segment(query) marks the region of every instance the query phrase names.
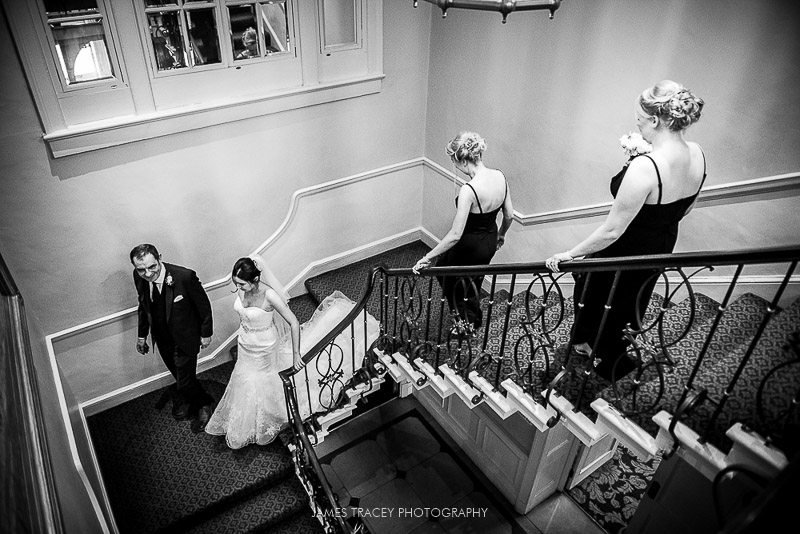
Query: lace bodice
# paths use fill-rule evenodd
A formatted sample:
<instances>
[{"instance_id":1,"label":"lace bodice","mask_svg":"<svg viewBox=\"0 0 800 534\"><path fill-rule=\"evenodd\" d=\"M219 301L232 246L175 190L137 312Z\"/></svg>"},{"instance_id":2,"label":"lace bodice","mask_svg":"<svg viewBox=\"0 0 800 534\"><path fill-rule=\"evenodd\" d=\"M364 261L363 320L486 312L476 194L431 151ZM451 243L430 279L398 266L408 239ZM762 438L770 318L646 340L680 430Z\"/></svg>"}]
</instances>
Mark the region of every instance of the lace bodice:
<instances>
[{"instance_id":1,"label":"lace bodice","mask_svg":"<svg viewBox=\"0 0 800 534\"><path fill-rule=\"evenodd\" d=\"M271 442L288 423L284 387L279 372L293 365L293 354L291 341L280 341L277 334L282 320L280 312L264 309L266 301L259 306L244 306L239 295L233 305L240 318L241 326L238 336L236 362L225 391L205 429L208 434L225 435L227 444L234 449L253 443L264 444ZM368 314L366 329L364 317L360 315L351 327L337 336L333 345L342 350L324 353L297 375L296 392L298 407L303 418L333 406L357 369L362 367L365 351L378 337L380 328L377 320ZM312 347L353 310L355 303L337 291L322 301L310 320L302 325L302 339L307 348Z\"/></svg>"},{"instance_id":2,"label":"lace bodice","mask_svg":"<svg viewBox=\"0 0 800 534\"><path fill-rule=\"evenodd\" d=\"M237 296L234 306L235 311L240 315L240 323L242 330L246 332L259 331L264 331L273 326L273 318L274 310L267 311L260 307L256 306L244 306L240 296Z\"/></svg>"}]
</instances>

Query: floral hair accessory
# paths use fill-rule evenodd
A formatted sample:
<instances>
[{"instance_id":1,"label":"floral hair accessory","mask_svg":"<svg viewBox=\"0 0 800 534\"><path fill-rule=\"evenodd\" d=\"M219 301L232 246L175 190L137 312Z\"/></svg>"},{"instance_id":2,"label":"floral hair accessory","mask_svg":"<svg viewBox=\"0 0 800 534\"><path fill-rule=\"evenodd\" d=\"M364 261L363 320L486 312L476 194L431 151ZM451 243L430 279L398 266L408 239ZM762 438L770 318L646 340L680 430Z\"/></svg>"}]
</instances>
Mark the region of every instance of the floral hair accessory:
<instances>
[{"instance_id":1,"label":"floral hair accessory","mask_svg":"<svg viewBox=\"0 0 800 534\"><path fill-rule=\"evenodd\" d=\"M166 285L171 286L173 285L173 280L172 276L168 274L166 277L165 281Z\"/></svg>"},{"instance_id":2,"label":"floral hair accessory","mask_svg":"<svg viewBox=\"0 0 800 534\"><path fill-rule=\"evenodd\" d=\"M648 153L652 151L652 145L645 140L643 138L640 133L630 132L629 133L620 137L620 142L621 146L629 158Z\"/></svg>"}]
</instances>

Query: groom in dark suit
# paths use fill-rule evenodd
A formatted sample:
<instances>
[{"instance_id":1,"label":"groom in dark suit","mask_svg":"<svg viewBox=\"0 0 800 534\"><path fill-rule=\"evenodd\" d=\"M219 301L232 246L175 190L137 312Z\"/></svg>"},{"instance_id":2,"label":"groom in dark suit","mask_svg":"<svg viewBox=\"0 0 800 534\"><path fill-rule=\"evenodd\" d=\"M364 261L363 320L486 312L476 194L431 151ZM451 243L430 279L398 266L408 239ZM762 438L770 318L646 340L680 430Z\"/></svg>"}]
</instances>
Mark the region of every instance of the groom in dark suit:
<instances>
[{"instance_id":1,"label":"groom in dark suit","mask_svg":"<svg viewBox=\"0 0 800 534\"><path fill-rule=\"evenodd\" d=\"M211 303L194 270L163 262L157 250L152 244L141 244L131 250L130 259L135 268L133 277L138 296L138 336L136 348L139 353L145 354L150 350L146 340L149 333L165 364L176 380L173 408L173 417L183 421L196 412L197 418L193 426L194 431L203 431L211 415L213 399L201 386L196 376L197 357L200 350L209 346L213 331Z\"/></svg>"}]
</instances>

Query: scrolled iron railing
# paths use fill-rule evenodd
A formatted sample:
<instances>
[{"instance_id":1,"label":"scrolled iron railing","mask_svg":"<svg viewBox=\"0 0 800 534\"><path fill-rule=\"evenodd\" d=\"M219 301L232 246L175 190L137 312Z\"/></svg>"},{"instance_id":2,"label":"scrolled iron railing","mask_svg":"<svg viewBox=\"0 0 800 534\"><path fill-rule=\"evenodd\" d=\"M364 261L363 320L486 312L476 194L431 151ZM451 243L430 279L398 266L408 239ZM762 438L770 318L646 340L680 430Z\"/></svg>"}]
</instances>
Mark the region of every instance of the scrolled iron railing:
<instances>
[{"instance_id":1,"label":"scrolled iron railing","mask_svg":"<svg viewBox=\"0 0 800 534\"><path fill-rule=\"evenodd\" d=\"M800 367L797 350L799 323L784 324L786 349L779 354L762 347L763 336L774 319L789 284L797 281L798 246L748 251L704 252L571 261L561 265L563 273L550 273L542 263L431 268L418 275L407 269L374 268L365 284L364 294L349 315L303 357L307 363L331 353L331 342L357 320L365 320L368 304L379 319L382 334L374 346L386 355L402 354L416 372L416 385L421 388L431 377L424 367L441 377L446 369L479 392L470 399L474 405L484 401L487 393L474 382L479 378L489 384L493 393L507 394L503 382L510 380L542 406L556 408L557 416L547 424L552 427L563 414L551 403L554 394L567 398L577 411L593 416L592 401L602 398L647 432L657 432L651 416L659 409L673 414L669 430L677 447L676 424L685 424L700 434L700 440L727 449L725 431L736 420L791 456L799 420L800 379L793 380ZM650 271L648 278L656 282L652 295L637 295L643 297L636 324L627 324L618 334L628 340L627 359L634 364L630 373L611 372L611 380L603 379L595 372L603 354L579 355L574 350L573 326L581 320L586 288L594 273L611 273L616 281L625 271ZM757 313L755 330L732 352L721 351L716 339L735 299L742 293L742 279L756 265L760 274L765 267L774 274L774 288ZM315 422L337 407L301 420L291 380L297 374L287 370L282 373L298 449L310 467L308 475L318 477L322 505L335 509L338 505L312 451ZM462 296L481 298L484 325L475 331L442 294L438 279L447 276L460 278ZM702 302L708 307L708 300L696 288L711 272L725 288L711 318L698 323ZM574 273L589 278L582 293L570 295ZM617 286L615 282L610 289L599 330L607 318ZM366 376L383 373L375 367L374 353L365 359ZM354 526L339 519L337 528L347 533ZM472 279L485 277L480 288ZM342 389L349 386L339 375Z\"/></svg>"},{"instance_id":2,"label":"scrolled iron railing","mask_svg":"<svg viewBox=\"0 0 800 534\"><path fill-rule=\"evenodd\" d=\"M336 410L345 401L346 387L361 383L370 383L371 377L382 375L385 370L375 359L369 357L376 342L367 343L367 305L372 295L375 282L383 268L376 267L370 273L366 281L366 291L350 312L327 334L303 355L304 367L299 370L290 368L280 372L287 403L287 411L293 434L292 450L298 474L310 496L314 511L328 532L357 533L367 531L358 516L348 516L340 505L322 469L311 442L316 440L316 434L320 429L319 418ZM305 384L306 396L314 389L309 387L309 366L313 366L320 376L318 399L307 398L309 407L317 403L323 410L306 418L302 417L297 395L297 380ZM337 338L349 329L350 335L350 353L352 360L353 377L343 380L341 359L346 351L337 343ZM356 356L355 321L363 321L363 347L367 349L360 369L356 371L355 360Z\"/></svg>"},{"instance_id":3,"label":"scrolled iron railing","mask_svg":"<svg viewBox=\"0 0 800 534\"><path fill-rule=\"evenodd\" d=\"M427 345L424 353L435 353L434 368L447 363L467 384L471 383L470 374L475 369L499 392L505 393L501 381L510 377L528 394L547 406L547 392L554 390L567 397L576 408L591 413L589 406L603 386L605 396L620 412L646 427L652 427L649 415L666 401L674 415L672 427L702 406L709 411L699 430L702 441L710 441L715 422L721 419L726 406L749 363L763 333L775 313L792 276L796 274L800 250L796 246L751 251L701 252L618 258L580 260L562 264L562 273L550 273L542 263L485 266L481 268L431 268L418 277L409 269L390 269L385 272L389 280L396 278L395 287L418 295L394 295L393 302L426 305L425 313L438 298L443 310L445 298L419 289L432 287L429 279L446 275L467 277L484 274L488 290L483 295L485 319L483 331L463 335L459 325L461 317L447 317L438 324L414 324L400 328L390 325L387 330L395 333L395 346L417 348L416 339ZM612 372L611 383L598 381L594 371L602 354L581 358L573 349L571 326L581 320L582 295L564 298L570 285L569 274L582 273L611 272L618 278L620 273L632 270L652 270L658 282L640 324L628 325L620 334L629 340L628 356L635 364L633 371L622 376ZM714 393L698 381L719 324L739 287L743 270L754 265L769 265L777 273L775 287L757 327L730 373ZM728 267L733 269L723 298L690 368L685 380L676 388L667 383L678 367L672 348L685 340L693 327L697 310L695 282L702 275ZM667 321L667 314L679 299L688 301L688 314L677 324ZM421 317L425 314L406 309L395 317ZM790 402L784 410L784 419L798 416ZM445 334L434 340L420 333L432 330ZM753 403L757 412L765 403L763 392ZM607 299L611 304L617 286L613 285ZM498 291L500 277L505 277L505 289ZM782 361L775 366L784 370L789 364ZM602 330L607 314L606 310L598 330ZM725 433L717 428L717 439ZM441 324L456 325L451 330ZM467 287L467 293L479 291Z\"/></svg>"}]
</instances>

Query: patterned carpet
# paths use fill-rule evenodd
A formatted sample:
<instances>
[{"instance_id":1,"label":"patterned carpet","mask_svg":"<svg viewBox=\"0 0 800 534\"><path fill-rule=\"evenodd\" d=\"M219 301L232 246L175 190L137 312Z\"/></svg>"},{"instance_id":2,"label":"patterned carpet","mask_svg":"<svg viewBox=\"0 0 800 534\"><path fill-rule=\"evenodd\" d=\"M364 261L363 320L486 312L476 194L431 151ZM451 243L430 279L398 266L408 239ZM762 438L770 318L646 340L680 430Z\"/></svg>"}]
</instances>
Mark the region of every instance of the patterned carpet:
<instances>
[{"instance_id":1,"label":"patterned carpet","mask_svg":"<svg viewBox=\"0 0 800 534\"><path fill-rule=\"evenodd\" d=\"M620 444L615 453L614 458L568 493L582 509L610 534L621 532L635 512L660 461L660 456L643 462ZM730 376L756 330L766 308L766 301L754 294L744 294L731 302L718 324L698 379L699 383L718 390ZM688 326L691 314L688 300L671 304L665 313L663 323L664 340L671 345L670 352L677 359L676 369L666 375L667 393L658 404L668 406L676 401L680 388L675 387L683 382L710 329L718 310L719 303L702 294L696 294L692 326L688 333L681 338ZM734 394L729 401L729 409L720 420L714 438L721 440L724 451L724 431L734 419L747 422L757 429L752 407L755 387L769 369L787 356L779 349L785 344L787 335L800 324L800 300L784 310L778 312L768 326L744 373L748 395ZM353 299L361 296L368 269L378 261L394 267L410 266L430 248L417 242L359 263L317 277L307 282L308 291L320 299L335 289L341 289ZM497 355L507 306L511 305L509 329L518 329L525 318L522 312L523 295L518 294L510 300L507 291L499 290L495 297L491 320L487 321L489 332L487 350ZM786 372L777 374L771 379L779 397L800 382L797 365ZM564 308L567 319L552 335L556 349L555 359L564 356L557 351L567 342L571 325L572 303L566 300ZM500 371L501 379L519 372L514 366L512 349L506 344ZM605 380L593 376L595 382L590 385L592 392L608 399L613 398L613 391ZM656 395L659 383L646 374L640 396ZM645 319L646 324L654 319L663 300L655 293ZM649 417L658 411L654 406L647 416L641 416L635 421L654 434L657 430ZM549 378L541 364L533 369L541 382ZM484 298L483 307L486 315L488 302ZM773 411L778 412L786 407L777 405ZM494 374L497 364L493 362L490 372ZM482 330L477 341L482 343Z\"/></svg>"},{"instance_id":2,"label":"patterned carpet","mask_svg":"<svg viewBox=\"0 0 800 534\"><path fill-rule=\"evenodd\" d=\"M214 534L251 532L290 533L322 533L322 527L312 513L306 493L296 476L289 452L280 438L265 446L252 445L238 450L228 449L224 437L192 432L190 421L176 421L171 414L171 401L158 408L165 388L138 398L88 418L88 424L117 525L122 534L193 532ZM200 374L202 386L217 400L221 397L233 367L232 361ZM316 305L309 296L290 301L290 306L301 321L309 317Z\"/></svg>"},{"instance_id":3,"label":"patterned carpet","mask_svg":"<svg viewBox=\"0 0 800 534\"><path fill-rule=\"evenodd\" d=\"M280 439L264 447L252 446L234 452L227 448L223 438L192 432L189 422L175 422L169 405L157 410L163 389L90 417L88 423L117 524L121 533L172 532L283 532L287 533L322 532L320 525L312 515L306 494L295 476L289 453ZM661 459L641 461L620 445L612 460L567 493L582 509L610 534L621 532L631 519ZM756 295L744 294L731 303L719 323L697 382L718 394L745 352L767 304ZM310 279L306 283L309 294L291 300L290 305L301 323L310 317L319 301L337 289L356 301L361 297L370 268L378 262L391 267L409 267L430 248L419 241ZM800 300L778 312L769 324L741 377L751 392L773 366L787 358L783 349L788 334L800 325ZM667 394L660 402L667 405L675 400L675 386L682 383L715 319L718 303L698 294L693 329L669 350L681 365L666 375ZM491 319L487 322L489 351L499 353L499 338L507 305L511 303L510 329L519 328L523 319L520 294L510 299L507 292L497 293ZM732 420L744 421L754 428L764 421L754 416L752 396L734 392L714 437L725 440L723 433ZM686 301L672 305L665 314L664 335L677 339L687 324L689 311ZM203 373L200 378L208 392L219 400L234 364L230 362ZM784 393L800 383L797 364L770 376L770 389ZM507 346L501 364L501 379L519 371L514 366L512 353ZM657 396L659 382L645 375L639 396ZM568 340L569 320L552 333L556 348ZM611 399L613 393L607 382L600 380L593 386L599 395ZM655 430L648 417L638 417L637 422L651 432ZM377 294L369 303L369 312L378 317ZM778 414L787 407L767 401L767 408ZM661 303L657 298L649 310L650 318ZM540 380L546 379L545 368L536 368ZM565 303L565 315L571 317L571 303ZM787 447L798 447L795 438Z\"/></svg>"},{"instance_id":4,"label":"patterned carpet","mask_svg":"<svg viewBox=\"0 0 800 534\"><path fill-rule=\"evenodd\" d=\"M368 275L373 266L382 264L392 268L412 267L420 257L432 249L418 240L409 244L401 246L389 251L323 274L307 280L305 285L309 293L316 301L320 302L334 290L338 290L353 300L358 301L362 296L365 290ZM374 292L367 307L369 312L375 317L379 317L378 293Z\"/></svg>"}]
</instances>

